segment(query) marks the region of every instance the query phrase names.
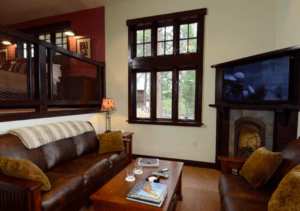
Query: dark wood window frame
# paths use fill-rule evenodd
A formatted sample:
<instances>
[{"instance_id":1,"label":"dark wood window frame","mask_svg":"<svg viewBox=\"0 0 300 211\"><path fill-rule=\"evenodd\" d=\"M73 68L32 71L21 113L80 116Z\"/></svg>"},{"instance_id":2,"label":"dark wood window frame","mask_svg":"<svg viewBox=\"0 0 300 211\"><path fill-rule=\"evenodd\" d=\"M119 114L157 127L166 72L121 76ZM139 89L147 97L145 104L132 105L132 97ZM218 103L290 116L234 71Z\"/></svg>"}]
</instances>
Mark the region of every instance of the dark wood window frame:
<instances>
[{"instance_id":1,"label":"dark wood window frame","mask_svg":"<svg viewBox=\"0 0 300 211\"><path fill-rule=\"evenodd\" d=\"M127 20L128 32L128 70L128 81L129 79L128 88L128 122L135 124L173 125L180 126L196 126L200 127L202 125L202 93L203 71L203 57L204 35L204 21L207 10L205 7L204 9L200 9L163 15ZM179 70L196 70L195 110L195 120L182 120L178 119L178 91ZM173 73L172 90L172 119L161 119L156 117L156 105L157 101L156 97L157 81L157 72L170 70L171 69ZM150 119L140 118L136 117L136 72L151 72L151 82ZM198 22L197 43L197 52L181 54L179 52L179 32L181 24L190 23L194 23ZM174 25L173 38L173 55L161 55L157 56L157 27ZM151 28L151 57L136 57L136 30Z\"/></svg>"}]
</instances>

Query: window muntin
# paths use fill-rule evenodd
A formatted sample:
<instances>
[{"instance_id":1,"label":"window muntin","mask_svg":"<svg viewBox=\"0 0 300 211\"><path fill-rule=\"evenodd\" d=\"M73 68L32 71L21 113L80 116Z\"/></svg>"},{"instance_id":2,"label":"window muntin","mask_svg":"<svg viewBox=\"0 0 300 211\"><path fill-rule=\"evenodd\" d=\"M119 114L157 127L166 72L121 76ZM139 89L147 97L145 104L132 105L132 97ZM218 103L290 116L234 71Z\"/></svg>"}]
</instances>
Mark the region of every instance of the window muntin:
<instances>
[{"instance_id":1,"label":"window muntin","mask_svg":"<svg viewBox=\"0 0 300 211\"><path fill-rule=\"evenodd\" d=\"M180 54L191 53L196 53L197 51L197 41L198 27L198 23L190 23L188 24L181 24L180 27L180 33L179 48L179 52Z\"/></svg>"},{"instance_id":2,"label":"window muntin","mask_svg":"<svg viewBox=\"0 0 300 211\"><path fill-rule=\"evenodd\" d=\"M150 118L151 114L151 73L147 72L145 73L136 73L136 117L145 119Z\"/></svg>"},{"instance_id":3,"label":"window muntin","mask_svg":"<svg viewBox=\"0 0 300 211\"><path fill-rule=\"evenodd\" d=\"M172 55L173 53L173 41L174 33L173 26L167 26L165 27L158 27L157 30L157 54L158 56L163 55Z\"/></svg>"},{"instance_id":4,"label":"window muntin","mask_svg":"<svg viewBox=\"0 0 300 211\"><path fill-rule=\"evenodd\" d=\"M136 57L147 57L151 56L151 29L144 29L142 30L137 30L136 33Z\"/></svg>"},{"instance_id":5,"label":"window muntin","mask_svg":"<svg viewBox=\"0 0 300 211\"><path fill-rule=\"evenodd\" d=\"M173 81L173 72L171 71L165 71L161 72L157 72L157 77L156 75L157 81L156 94L157 98L157 102L156 109L157 107L156 117L159 118L168 119L172 119L172 106L173 94L172 96L173 89L172 85Z\"/></svg>"},{"instance_id":6,"label":"window muntin","mask_svg":"<svg viewBox=\"0 0 300 211\"><path fill-rule=\"evenodd\" d=\"M178 98L178 119L185 120L195 120L195 105L196 77L196 71L194 70L180 70L179 73L179 83L178 91L179 89Z\"/></svg>"}]
</instances>

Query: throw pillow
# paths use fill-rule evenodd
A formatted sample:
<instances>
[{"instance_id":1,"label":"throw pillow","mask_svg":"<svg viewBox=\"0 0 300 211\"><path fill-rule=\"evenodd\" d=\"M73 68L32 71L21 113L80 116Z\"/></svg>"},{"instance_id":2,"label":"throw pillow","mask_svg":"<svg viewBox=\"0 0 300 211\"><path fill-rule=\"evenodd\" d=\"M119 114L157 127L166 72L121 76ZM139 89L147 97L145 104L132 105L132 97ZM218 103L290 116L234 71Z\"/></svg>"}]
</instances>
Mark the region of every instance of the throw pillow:
<instances>
[{"instance_id":1,"label":"throw pillow","mask_svg":"<svg viewBox=\"0 0 300 211\"><path fill-rule=\"evenodd\" d=\"M100 154L108 152L123 151L125 150L122 139L122 134L123 133L120 131L115 132L105 133L98 135L99 141L99 151L98 151Z\"/></svg>"},{"instance_id":2,"label":"throw pillow","mask_svg":"<svg viewBox=\"0 0 300 211\"><path fill-rule=\"evenodd\" d=\"M279 184L277 188L272 195L269 202L268 207L268 211L277 211L296 210L300 210L300 165L299 165L294 168L287 174L286 175Z\"/></svg>"},{"instance_id":3,"label":"throw pillow","mask_svg":"<svg viewBox=\"0 0 300 211\"><path fill-rule=\"evenodd\" d=\"M29 160L13 158L5 157L1 157L0 160L0 167L5 174L14 177L31 180L40 182L44 183L40 190L46 191L51 189L50 181L49 180L42 170Z\"/></svg>"},{"instance_id":4,"label":"throw pillow","mask_svg":"<svg viewBox=\"0 0 300 211\"><path fill-rule=\"evenodd\" d=\"M267 151L265 147L261 147L253 152L251 156L248 158L243 166L241 171L241 175L246 179L251 186L251 187L255 189L259 187L260 187L266 183L276 170L280 164L283 158L283 157L282 153L278 152L274 153L274 152Z\"/></svg>"}]
</instances>

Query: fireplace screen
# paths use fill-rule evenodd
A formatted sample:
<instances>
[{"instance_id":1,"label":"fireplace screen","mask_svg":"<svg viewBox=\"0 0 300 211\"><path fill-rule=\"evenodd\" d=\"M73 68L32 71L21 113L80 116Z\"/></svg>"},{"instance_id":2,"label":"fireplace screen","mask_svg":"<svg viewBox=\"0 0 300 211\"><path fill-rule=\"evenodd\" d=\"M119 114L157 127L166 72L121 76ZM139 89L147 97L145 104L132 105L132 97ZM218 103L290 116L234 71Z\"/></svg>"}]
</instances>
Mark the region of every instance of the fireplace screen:
<instances>
[{"instance_id":1,"label":"fireplace screen","mask_svg":"<svg viewBox=\"0 0 300 211\"><path fill-rule=\"evenodd\" d=\"M261 121L257 119L250 117L242 117L235 121L235 141L234 139L235 145L235 156L240 157L249 157L257 148L265 146L265 142L266 124Z\"/></svg>"}]
</instances>

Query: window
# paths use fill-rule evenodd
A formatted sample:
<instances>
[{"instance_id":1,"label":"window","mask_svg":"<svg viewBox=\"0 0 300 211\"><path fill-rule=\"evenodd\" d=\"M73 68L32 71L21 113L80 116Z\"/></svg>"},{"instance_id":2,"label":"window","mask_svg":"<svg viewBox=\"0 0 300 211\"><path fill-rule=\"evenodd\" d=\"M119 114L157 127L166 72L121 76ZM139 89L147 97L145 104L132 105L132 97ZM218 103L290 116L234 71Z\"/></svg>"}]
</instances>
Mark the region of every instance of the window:
<instances>
[{"instance_id":1,"label":"window","mask_svg":"<svg viewBox=\"0 0 300 211\"><path fill-rule=\"evenodd\" d=\"M180 25L180 53L196 53L197 51L197 38L198 24L196 23L192 23L190 24L184 24Z\"/></svg>"},{"instance_id":2,"label":"window","mask_svg":"<svg viewBox=\"0 0 300 211\"><path fill-rule=\"evenodd\" d=\"M144 57L151 56L151 29L147 29L145 30L137 30L136 33L136 38L137 42L136 49L136 53L137 57Z\"/></svg>"},{"instance_id":3,"label":"window","mask_svg":"<svg viewBox=\"0 0 300 211\"><path fill-rule=\"evenodd\" d=\"M199 9L190 11L130 20L126 20L129 32L129 101L128 122L138 124L156 124L167 125L190 126L201 126L202 88L204 25L204 18L206 14L206 9Z\"/></svg>"},{"instance_id":4,"label":"window","mask_svg":"<svg viewBox=\"0 0 300 211\"><path fill-rule=\"evenodd\" d=\"M55 44L60 47L67 49L68 49L67 42L67 34L66 36L65 32L59 32L55 34Z\"/></svg>"},{"instance_id":5,"label":"window","mask_svg":"<svg viewBox=\"0 0 300 211\"><path fill-rule=\"evenodd\" d=\"M23 48L24 58L27 58L27 44L25 43L23 43ZM33 59L34 55L34 45L31 45L31 56Z\"/></svg>"},{"instance_id":6,"label":"window","mask_svg":"<svg viewBox=\"0 0 300 211\"><path fill-rule=\"evenodd\" d=\"M173 54L173 26L169 26L167 27L159 27L157 30L157 55L169 55Z\"/></svg>"},{"instance_id":7,"label":"window","mask_svg":"<svg viewBox=\"0 0 300 211\"><path fill-rule=\"evenodd\" d=\"M47 34L40 34L39 37L40 40L43 40L49 43L51 43L51 34L49 33Z\"/></svg>"}]
</instances>

